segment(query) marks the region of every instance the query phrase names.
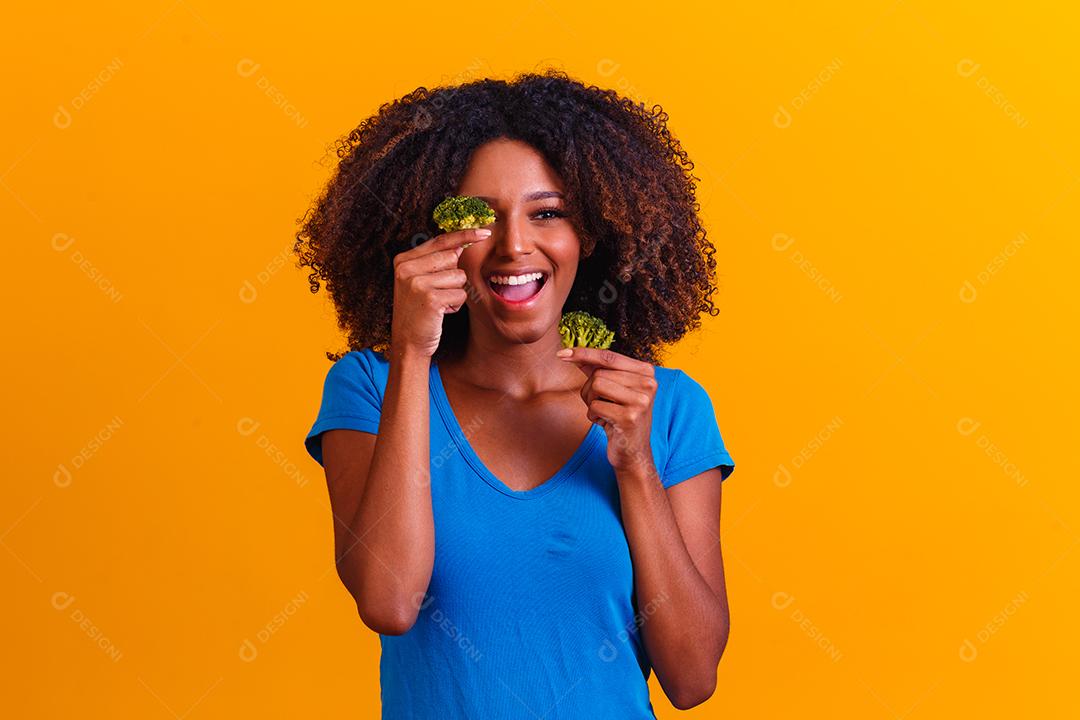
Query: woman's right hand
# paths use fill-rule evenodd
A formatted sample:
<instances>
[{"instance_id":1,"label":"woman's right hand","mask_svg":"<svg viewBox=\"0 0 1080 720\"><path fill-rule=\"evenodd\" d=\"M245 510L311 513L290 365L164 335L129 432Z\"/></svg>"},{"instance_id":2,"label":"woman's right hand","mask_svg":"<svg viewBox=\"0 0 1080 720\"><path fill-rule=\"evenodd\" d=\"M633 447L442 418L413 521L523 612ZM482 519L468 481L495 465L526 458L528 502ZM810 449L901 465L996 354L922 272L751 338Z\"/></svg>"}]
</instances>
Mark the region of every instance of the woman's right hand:
<instances>
[{"instance_id":1,"label":"woman's right hand","mask_svg":"<svg viewBox=\"0 0 1080 720\"><path fill-rule=\"evenodd\" d=\"M391 343L392 348L414 351L428 357L433 356L440 342L444 314L458 311L467 302L466 273L457 264L464 245L482 240L490 235L490 229L478 228L439 234L412 249L398 253L394 258L394 296L392 316Z\"/></svg>"}]
</instances>

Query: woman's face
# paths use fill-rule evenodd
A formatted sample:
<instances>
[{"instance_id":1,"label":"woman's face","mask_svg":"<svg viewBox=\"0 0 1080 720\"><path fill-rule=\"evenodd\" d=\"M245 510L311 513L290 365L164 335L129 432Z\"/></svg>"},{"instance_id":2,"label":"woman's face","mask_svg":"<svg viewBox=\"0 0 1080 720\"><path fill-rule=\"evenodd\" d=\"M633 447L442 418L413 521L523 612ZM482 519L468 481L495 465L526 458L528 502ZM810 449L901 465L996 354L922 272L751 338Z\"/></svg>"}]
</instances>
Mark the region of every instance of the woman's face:
<instances>
[{"instance_id":1,"label":"woman's face","mask_svg":"<svg viewBox=\"0 0 1080 720\"><path fill-rule=\"evenodd\" d=\"M490 225L491 236L466 248L459 257L458 266L466 271L470 333L483 333L482 342L533 343L556 329L576 274L581 243L567 215L562 182L539 152L524 142L500 138L486 143L474 152L457 194L484 198L496 213L496 221Z\"/></svg>"}]
</instances>

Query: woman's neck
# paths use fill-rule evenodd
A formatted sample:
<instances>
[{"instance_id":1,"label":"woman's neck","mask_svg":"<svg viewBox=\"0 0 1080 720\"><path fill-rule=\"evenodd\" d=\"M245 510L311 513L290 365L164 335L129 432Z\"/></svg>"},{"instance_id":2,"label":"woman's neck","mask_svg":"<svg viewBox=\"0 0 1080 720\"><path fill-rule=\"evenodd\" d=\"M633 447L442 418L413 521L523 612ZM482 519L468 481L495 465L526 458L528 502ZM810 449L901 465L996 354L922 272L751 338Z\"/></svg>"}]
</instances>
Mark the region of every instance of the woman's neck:
<instances>
[{"instance_id":1,"label":"woman's neck","mask_svg":"<svg viewBox=\"0 0 1080 720\"><path fill-rule=\"evenodd\" d=\"M557 330L532 343L512 343L504 341L485 341L471 332L462 352L438 364L443 376L449 374L453 380L478 387L496 390L513 397L529 397L545 391L577 387L582 379L580 370L556 357L555 352L562 347Z\"/></svg>"}]
</instances>

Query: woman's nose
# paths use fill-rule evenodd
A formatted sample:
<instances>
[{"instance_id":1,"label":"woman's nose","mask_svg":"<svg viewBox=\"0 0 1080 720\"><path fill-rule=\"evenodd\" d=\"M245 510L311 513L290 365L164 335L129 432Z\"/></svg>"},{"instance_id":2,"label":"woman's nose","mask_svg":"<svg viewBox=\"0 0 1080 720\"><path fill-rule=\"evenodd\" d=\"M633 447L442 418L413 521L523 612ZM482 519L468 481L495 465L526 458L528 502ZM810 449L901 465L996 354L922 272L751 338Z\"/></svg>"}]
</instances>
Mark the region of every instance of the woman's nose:
<instances>
[{"instance_id":1,"label":"woman's nose","mask_svg":"<svg viewBox=\"0 0 1080 720\"><path fill-rule=\"evenodd\" d=\"M524 220L518 218L512 214L507 214L502 224L501 232L497 231L493 233L496 249L500 254L511 257L530 253L533 249L533 243L530 235L530 231Z\"/></svg>"}]
</instances>

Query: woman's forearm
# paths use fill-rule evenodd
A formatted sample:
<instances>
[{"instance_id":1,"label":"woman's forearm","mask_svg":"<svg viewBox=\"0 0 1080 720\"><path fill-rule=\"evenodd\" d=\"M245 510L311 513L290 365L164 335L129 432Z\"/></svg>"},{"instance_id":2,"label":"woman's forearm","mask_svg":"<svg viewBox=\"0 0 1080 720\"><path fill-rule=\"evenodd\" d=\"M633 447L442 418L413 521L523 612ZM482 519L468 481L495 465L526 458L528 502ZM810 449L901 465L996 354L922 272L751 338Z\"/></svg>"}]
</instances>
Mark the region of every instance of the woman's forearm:
<instances>
[{"instance_id":1,"label":"woman's forearm","mask_svg":"<svg viewBox=\"0 0 1080 720\"><path fill-rule=\"evenodd\" d=\"M408 630L415 621L423 596L429 585L433 567L434 534L430 479L429 429L429 357L404 351L391 356L378 433L368 475L360 502L351 521L356 546L350 554L358 608L365 623L384 634L399 634Z\"/></svg>"},{"instance_id":2,"label":"woman's forearm","mask_svg":"<svg viewBox=\"0 0 1080 720\"><path fill-rule=\"evenodd\" d=\"M658 680L672 703L683 710L707 700L715 688L717 666L727 640L728 612L726 597L718 597L697 569L683 540L671 503L650 460L646 469L617 473L623 522L631 552L638 612L635 618Z\"/></svg>"}]
</instances>

